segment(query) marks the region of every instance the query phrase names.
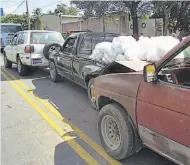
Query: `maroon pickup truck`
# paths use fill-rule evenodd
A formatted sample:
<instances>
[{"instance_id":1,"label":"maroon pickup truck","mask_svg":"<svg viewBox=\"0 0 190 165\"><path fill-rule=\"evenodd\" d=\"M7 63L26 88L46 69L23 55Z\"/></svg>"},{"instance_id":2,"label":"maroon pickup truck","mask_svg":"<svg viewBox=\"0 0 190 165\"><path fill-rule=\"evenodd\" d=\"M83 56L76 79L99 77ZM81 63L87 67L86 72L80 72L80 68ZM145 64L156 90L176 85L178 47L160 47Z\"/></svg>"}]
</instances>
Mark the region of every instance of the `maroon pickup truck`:
<instances>
[{"instance_id":1,"label":"maroon pickup truck","mask_svg":"<svg viewBox=\"0 0 190 165\"><path fill-rule=\"evenodd\" d=\"M96 77L91 93L96 102L97 110L99 109L98 130L102 144L106 152L114 158L120 160L130 156L139 151L144 146L149 148L178 164L183 165L190 165L190 58L190 36L189 36L166 54L161 60L154 64L141 61L129 61L119 62L129 68L128 73L107 74L110 68L106 68L102 73L102 76Z\"/></svg>"}]
</instances>

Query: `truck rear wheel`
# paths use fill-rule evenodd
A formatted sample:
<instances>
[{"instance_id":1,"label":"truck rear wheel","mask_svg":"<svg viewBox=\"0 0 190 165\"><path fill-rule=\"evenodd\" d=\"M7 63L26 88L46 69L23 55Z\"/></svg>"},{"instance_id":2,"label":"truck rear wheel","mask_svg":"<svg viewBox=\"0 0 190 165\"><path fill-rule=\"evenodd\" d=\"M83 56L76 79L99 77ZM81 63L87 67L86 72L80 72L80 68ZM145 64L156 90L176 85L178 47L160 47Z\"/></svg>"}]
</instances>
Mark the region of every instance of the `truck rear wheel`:
<instances>
[{"instance_id":1,"label":"truck rear wheel","mask_svg":"<svg viewBox=\"0 0 190 165\"><path fill-rule=\"evenodd\" d=\"M58 82L59 81L61 77L57 72L56 66L54 62L52 61L50 61L49 64L50 77L53 82Z\"/></svg>"},{"instance_id":2,"label":"truck rear wheel","mask_svg":"<svg viewBox=\"0 0 190 165\"><path fill-rule=\"evenodd\" d=\"M101 110L99 114L98 123L98 130L101 142L105 150L109 155L115 159L120 160L121 160L130 156L134 154L135 152L134 145L135 147L135 136L131 121L129 116L127 116L123 109L119 106L115 104L109 104L104 106Z\"/></svg>"}]
</instances>

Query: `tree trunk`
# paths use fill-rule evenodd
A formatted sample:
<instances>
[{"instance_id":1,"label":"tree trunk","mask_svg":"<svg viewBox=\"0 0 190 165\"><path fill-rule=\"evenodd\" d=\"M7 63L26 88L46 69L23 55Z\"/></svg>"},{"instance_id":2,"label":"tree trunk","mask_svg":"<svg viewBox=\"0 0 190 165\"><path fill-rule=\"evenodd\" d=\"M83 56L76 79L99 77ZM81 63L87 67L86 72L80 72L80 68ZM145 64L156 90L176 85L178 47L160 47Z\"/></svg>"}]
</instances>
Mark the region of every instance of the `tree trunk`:
<instances>
[{"instance_id":1,"label":"tree trunk","mask_svg":"<svg viewBox=\"0 0 190 165\"><path fill-rule=\"evenodd\" d=\"M167 33L169 22L169 14L171 10L177 3L178 2L173 2L173 4L172 2L168 8L167 9L165 5L164 10L164 29L163 30L164 36L168 34Z\"/></svg>"},{"instance_id":2,"label":"tree trunk","mask_svg":"<svg viewBox=\"0 0 190 165\"><path fill-rule=\"evenodd\" d=\"M137 8L138 4L134 1L132 2L131 15L131 16L133 20L133 35L136 36L138 35L138 23Z\"/></svg>"},{"instance_id":3,"label":"tree trunk","mask_svg":"<svg viewBox=\"0 0 190 165\"><path fill-rule=\"evenodd\" d=\"M163 35L166 36L167 34L168 27L169 21L169 14L166 10L164 13L164 22Z\"/></svg>"},{"instance_id":4,"label":"tree trunk","mask_svg":"<svg viewBox=\"0 0 190 165\"><path fill-rule=\"evenodd\" d=\"M103 32L105 32L105 19L103 14L102 18L103 26Z\"/></svg>"},{"instance_id":5,"label":"tree trunk","mask_svg":"<svg viewBox=\"0 0 190 165\"><path fill-rule=\"evenodd\" d=\"M135 16L133 18L133 35L138 34L138 18L139 17Z\"/></svg>"}]
</instances>

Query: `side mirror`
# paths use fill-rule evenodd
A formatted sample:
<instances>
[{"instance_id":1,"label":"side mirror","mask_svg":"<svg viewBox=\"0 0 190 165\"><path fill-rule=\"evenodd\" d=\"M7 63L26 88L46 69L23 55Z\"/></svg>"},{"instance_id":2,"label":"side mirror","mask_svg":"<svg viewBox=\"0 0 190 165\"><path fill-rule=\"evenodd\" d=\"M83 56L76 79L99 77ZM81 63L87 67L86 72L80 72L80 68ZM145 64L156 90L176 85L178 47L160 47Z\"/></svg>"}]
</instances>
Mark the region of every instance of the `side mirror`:
<instances>
[{"instance_id":1,"label":"side mirror","mask_svg":"<svg viewBox=\"0 0 190 165\"><path fill-rule=\"evenodd\" d=\"M155 82L157 79L156 68L155 64L149 64L145 66L143 71L144 81L149 83L150 82Z\"/></svg>"}]
</instances>

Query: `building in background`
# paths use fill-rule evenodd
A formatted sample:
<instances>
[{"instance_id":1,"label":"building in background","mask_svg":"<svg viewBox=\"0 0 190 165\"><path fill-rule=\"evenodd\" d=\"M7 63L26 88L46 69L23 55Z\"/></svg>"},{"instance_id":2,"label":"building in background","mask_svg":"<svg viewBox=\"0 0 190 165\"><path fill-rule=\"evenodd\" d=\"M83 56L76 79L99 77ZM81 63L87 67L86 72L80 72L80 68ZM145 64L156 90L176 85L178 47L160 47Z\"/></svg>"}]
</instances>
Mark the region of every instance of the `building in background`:
<instances>
[{"instance_id":1,"label":"building in background","mask_svg":"<svg viewBox=\"0 0 190 165\"><path fill-rule=\"evenodd\" d=\"M127 35L129 32L128 24L129 22L128 15L129 14L121 12L123 13L112 13L103 17L97 18L96 17L92 17L86 20L79 19L78 21L68 22L62 22L62 30L63 32L72 30L79 31L84 31L88 30L96 32L107 32L114 33L123 34Z\"/></svg>"},{"instance_id":2,"label":"building in background","mask_svg":"<svg viewBox=\"0 0 190 165\"><path fill-rule=\"evenodd\" d=\"M152 36L162 36L163 34L163 18L153 19L149 19L150 18L146 19L139 19L138 22L138 26L139 34L143 33L143 36L151 37ZM132 21L133 20L129 21L129 35L133 35L133 26Z\"/></svg>"},{"instance_id":3,"label":"building in background","mask_svg":"<svg viewBox=\"0 0 190 165\"><path fill-rule=\"evenodd\" d=\"M133 28L132 21L129 17L129 13L127 12L117 12L115 13L111 13L99 18L95 17L92 17L86 20L82 19L82 16L64 15L60 14L58 15L54 15L46 14L41 16L42 23L44 27L44 29L58 31L62 33L70 31L86 31L88 30L96 32L106 32L115 33L123 35L132 35L133 33ZM142 32L143 36L146 36L150 37L153 36L158 36L163 35L163 20L162 18L156 19L150 19L147 15L146 19L143 18L138 20L139 36Z\"/></svg>"},{"instance_id":4,"label":"building in background","mask_svg":"<svg viewBox=\"0 0 190 165\"><path fill-rule=\"evenodd\" d=\"M49 30L57 31L62 33L63 32L62 29L62 24L66 23L75 22L81 19L81 16L66 15L58 14L60 15L45 14L41 16L41 20L44 27L44 29Z\"/></svg>"}]
</instances>

